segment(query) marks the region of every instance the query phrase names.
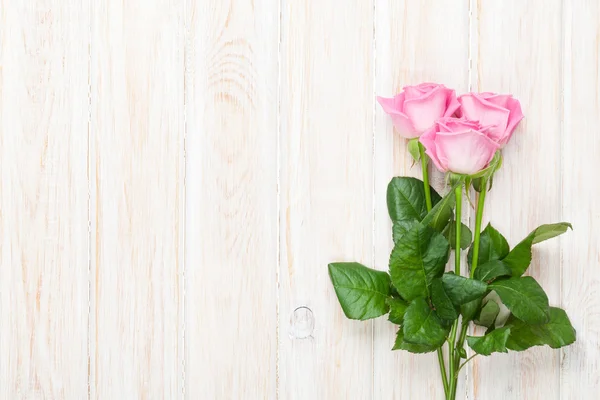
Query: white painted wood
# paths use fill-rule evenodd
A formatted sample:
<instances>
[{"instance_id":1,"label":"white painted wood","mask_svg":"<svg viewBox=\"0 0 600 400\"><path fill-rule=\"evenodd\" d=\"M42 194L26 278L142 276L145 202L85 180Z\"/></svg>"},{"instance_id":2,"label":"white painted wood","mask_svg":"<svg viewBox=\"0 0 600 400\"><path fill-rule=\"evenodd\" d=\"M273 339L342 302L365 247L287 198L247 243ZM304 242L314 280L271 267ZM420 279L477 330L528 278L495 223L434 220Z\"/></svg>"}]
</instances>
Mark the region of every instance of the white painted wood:
<instances>
[{"instance_id":1,"label":"white painted wood","mask_svg":"<svg viewBox=\"0 0 600 400\"><path fill-rule=\"evenodd\" d=\"M514 245L540 224L562 221L561 200L561 117L562 49L561 44L562 4L560 0L538 0L532 1L506 0L501 2L477 2L473 11L477 20L477 30L473 90L511 93L520 100L526 117L503 152L504 162L501 170L496 174L493 187L487 199L484 217L484 226L489 221ZM474 358L472 370L472 399L558 399L560 394L559 379L559 351L545 347L531 349L525 352ZM555 239L535 246L532 266L528 271L544 288L552 305L561 305L560 241Z\"/></svg>"},{"instance_id":2,"label":"white painted wood","mask_svg":"<svg viewBox=\"0 0 600 400\"><path fill-rule=\"evenodd\" d=\"M373 89L373 3L362 0L350 0L341 4L330 1L284 1L282 9L280 135L281 181L279 299L279 398L286 399L367 399L372 397L372 323L349 321L344 317L328 277L327 266L330 262L355 260L371 266L373 259L372 243L373 215L372 145L374 96Z\"/></svg>"},{"instance_id":3,"label":"white painted wood","mask_svg":"<svg viewBox=\"0 0 600 400\"><path fill-rule=\"evenodd\" d=\"M88 271L87 141L89 104L88 97L89 1L23 1L1 0L0 5L0 294L0 399L82 399L87 397Z\"/></svg>"},{"instance_id":4,"label":"white painted wood","mask_svg":"<svg viewBox=\"0 0 600 400\"><path fill-rule=\"evenodd\" d=\"M91 267L90 397L96 399L127 399L182 398L182 364L180 349L183 345L181 321L183 291L180 283L183 265L180 255L182 245L183 173L183 0L136 0L130 1L104 0L93 2L91 96L92 100L90 157L92 250Z\"/></svg>"},{"instance_id":5,"label":"white painted wood","mask_svg":"<svg viewBox=\"0 0 600 400\"><path fill-rule=\"evenodd\" d=\"M187 219L186 224L186 372L185 385L186 399L276 399L277 327L277 220L277 133L278 25L279 21L278 0L208 1L187 1L186 73L187 157L186 180Z\"/></svg>"},{"instance_id":6,"label":"white painted wood","mask_svg":"<svg viewBox=\"0 0 600 400\"><path fill-rule=\"evenodd\" d=\"M435 80L459 90L510 92L521 100L526 117L504 153L505 161L489 196L485 215L514 245L540 223L572 221L575 231L535 247L532 274L545 288L552 304L565 306L578 333L578 343L560 351L540 347L523 353L476 358L460 379L458 399L595 399L600 388L599 214L596 209L600 114L598 76L600 7L595 0L414 1L350 0L342 6L333 1L265 0L84 0L0 0L0 399L185 399L441 399L442 395L435 354L419 356L390 351L396 333L387 321L353 322L344 318L326 273L329 261L355 260L386 271L392 243L385 199L386 184L393 175L421 176L388 119L375 103L375 95L392 95L406 85ZM433 171L434 186L443 189L443 175Z\"/></svg>"},{"instance_id":7,"label":"white painted wood","mask_svg":"<svg viewBox=\"0 0 600 400\"><path fill-rule=\"evenodd\" d=\"M574 229L562 242L562 302L577 332L577 342L562 352L561 373L561 399L594 399L600 391L600 278L599 258L600 252L600 214L597 203L600 192L597 182L600 165L600 138L598 134L600 119L598 72L600 41L598 30L600 18L600 4L596 1L566 0L565 4L564 79L564 119L562 167L562 211L564 219L573 223Z\"/></svg>"},{"instance_id":8,"label":"white painted wood","mask_svg":"<svg viewBox=\"0 0 600 400\"><path fill-rule=\"evenodd\" d=\"M467 91L468 75L468 8L464 1L437 2L433 1L422 2L387 0L377 0L376 5L376 94L389 97L401 91L403 86L432 81L442 83L461 92ZM402 351L391 351L397 330L385 317L375 322L374 339L374 399L440 399L444 397L436 353L415 355ZM375 230L375 264L378 269L388 270L389 255L393 246L391 238L391 226L386 203L386 190L391 177L408 175L422 178L420 164L415 166L406 148L406 142L394 131L389 117L377 105L375 128ZM444 190L443 175L432 166L430 173L433 184L438 190ZM445 21L454 21L450 25Z\"/></svg>"}]
</instances>

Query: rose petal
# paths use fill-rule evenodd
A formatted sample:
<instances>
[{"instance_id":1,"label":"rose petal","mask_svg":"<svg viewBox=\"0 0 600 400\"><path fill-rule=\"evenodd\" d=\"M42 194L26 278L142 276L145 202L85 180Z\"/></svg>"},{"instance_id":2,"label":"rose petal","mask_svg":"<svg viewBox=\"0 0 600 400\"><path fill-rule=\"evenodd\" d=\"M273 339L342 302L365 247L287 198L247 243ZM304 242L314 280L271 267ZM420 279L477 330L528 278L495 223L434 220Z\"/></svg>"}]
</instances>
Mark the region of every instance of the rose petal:
<instances>
[{"instance_id":1,"label":"rose petal","mask_svg":"<svg viewBox=\"0 0 600 400\"><path fill-rule=\"evenodd\" d=\"M420 136L421 132L416 130L408 117L402 113L397 114L390 114L394 126L396 130L401 136L405 138L410 139L416 138Z\"/></svg>"},{"instance_id":2,"label":"rose petal","mask_svg":"<svg viewBox=\"0 0 600 400\"><path fill-rule=\"evenodd\" d=\"M501 142L502 145L505 145L510 139L515 129L518 124L524 117L522 111L521 106L519 101L511 97L507 102L507 107L510 112L509 120L504 138Z\"/></svg>"},{"instance_id":3,"label":"rose petal","mask_svg":"<svg viewBox=\"0 0 600 400\"><path fill-rule=\"evenodd\" d=\"M469 120L450 117L437 119L436 123L438 126L438 131L443 132L452 132L474 130L480 130L481 127L478 122Z\"/></svg>"},{"instance_id":4,"label":"rose petal","mask_svg":"<svg viewBox=\"0 0 600 400\"><path fill-rule=\"evenodd\" d=\"M392 98L377 97L377 101L379 102L383 109L391 118L395 128L400 135L406 138L411 139L419 136L419 132L415 130L409 118L401 111L404 100L404 93L401 93Z\"/></svg>"},{"instance_id":5,"label":"rose petal","mask_svg":"<svg viewBox=\"0 0 600 400\"><path fill-rule=\"evenodd\" d=\"M409 100L420 97L427 93L427 92L415 86L407 86L403 87L403 92L405 95L405 100Z\"/></svg>"},{"instance_id":6,"label":"rose petal","mask_svg":"<svg viewBox=\"0 0 600 400\"><path fill-rule=\"evenodd\" d=\"M443 172L447 171L442 164L441 164L437 155L437 147L435 142L436 132L435 127L432 127L420 136L419 140L425 148L426 153L430 158L438 169Z\"/></svg>"},{"instance_id":7,"label":"rose petal","mask_svg":"<svg viewBox=\"0 0 600 400\"><path fill-rule=\"evenodd\" d=\"M447 91L447 96L446 111L444 115L444 117L449 117L453 116L460 107L460 103L457 98L456 95L455 91L450 89L446 89Z\"/></svg>"},{"instance_id":8,"label":"rose petal","mask_svg":"<svg viewBox=\"0 0 600 400\"><path fill-rule=\"evenodd\" d=\"M404 104L404 113L409 117L417 131L423 132L433 126L436 120L444 115L445 112L446 98L443 88L439 87L427 94L418 98L411 99L407 99Z\"/></svg>"},{"instance_id":9,"label":"rose petal","mask_svg":"<svg viewBox=\"0 0 600 400\"><path fill-rule=\"evenodd\" d=\"M500 146L495 142L482 133L472 130L457 134L449 133L437 133L435 139L437 155L441 164L446 166L447 170L457 173L470 175L479 172L487 166Z\"/></svg>"},{"instance_id":10,"label":"rose petal","mask_svg":"<svg viewBox=\"0 0 600 400\"><path fill-rule=\"evenodd\" d=\"M381 106L384 111L388 114L394 114L401 113L404 101L404 93L400 93L392 98L387 98L379 96L378 95L377 100Z\"/></svg>"},{"instance_id":11,"label":"rose petal","mask_svg":"<svg viewBox=\"0 0 600 400\"><path fill-rule=\"evenodd\" d=\"M461 104L462 117L471 120L477 120L482 126L494 126L489 132L489 136L496 141L499 142L504 138L509 116L509 111L490 102L474 93L471 93L460 96L458 100Z\"/></svg>"}]
</instances>

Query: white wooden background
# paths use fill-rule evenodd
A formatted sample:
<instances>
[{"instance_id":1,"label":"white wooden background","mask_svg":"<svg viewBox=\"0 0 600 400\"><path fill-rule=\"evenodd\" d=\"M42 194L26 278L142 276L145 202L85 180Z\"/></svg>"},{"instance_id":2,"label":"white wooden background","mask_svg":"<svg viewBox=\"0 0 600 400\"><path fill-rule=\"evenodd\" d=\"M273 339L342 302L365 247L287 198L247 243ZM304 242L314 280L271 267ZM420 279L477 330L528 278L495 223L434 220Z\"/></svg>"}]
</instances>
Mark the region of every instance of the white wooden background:
<instances>
[{"instance_id":1,"label":"white wooden background","mask_svg":"<svg viewBox=\"0 0 600 400\"><path fill-rule=\"evenodd\" d=\"M384 195L387 182L393 175L420 175L374 97L393 94L406 84L439 81L462 92L470 90L511 92L522 101L526 118L505 151L505 164L495 180L485 214L514 244L540 223L572 221L575 231L537 247L531 272L545 286L552 304L565 306L579 335L575 345L559 351L539 348L526 353L478 357L461 377L460 399L597 399L600 391L600 184L600 1L591 0L0 0L0 399L441 399L435 354L417 356L391 351L395 330L385 321L353 322L344 319L327 276L327 262L353 259L386 270L391 243ZM433 180L441 188L440 173Z\"/></svg>"}]
</instances>

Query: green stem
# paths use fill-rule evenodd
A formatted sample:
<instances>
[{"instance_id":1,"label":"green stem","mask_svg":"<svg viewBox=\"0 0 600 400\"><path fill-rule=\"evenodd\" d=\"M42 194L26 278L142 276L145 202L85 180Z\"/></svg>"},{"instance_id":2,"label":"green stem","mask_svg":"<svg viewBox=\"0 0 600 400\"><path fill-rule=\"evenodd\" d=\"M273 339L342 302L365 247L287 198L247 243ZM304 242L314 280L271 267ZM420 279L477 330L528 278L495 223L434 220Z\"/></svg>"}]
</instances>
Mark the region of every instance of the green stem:
<instances>
[{"instance_id":1,"label":"green stem","mask_svg":"<svg viewBox=\"0 0 600 400\"><path fill-rule=\"evenodd\" d=\"M460 365L458 369L459 372L470 360L471 360L479 354L476 353L474 354L465 360L465 362Z\"/></svg>"},{"instance_id":2,"label":"green stem","mask_svg":"<svg viewBox=\"0 0 600 400\"><path fill-rule=\"evenodd\" d=\"M464 347L464 344L466 337L469 324L469 321L463 321L461 326L461 330L457 343L457 348L459 349ZM460 359L460 355L457 355L455 361L457 363L458 363Z\"/></svg>"},{"instance_id":3,"label":"green stem","mask_svg":"<svg viewBox=\"0 0 600 400\"><path fill-rule=\"evenodd\" d=\"M474 276L474 272L477 267L480 242L480 238L483 212L488 183L485 179L481 184L482 190L479 195L477 205L475 227L473 246L473 257L470 275L472 279ZM459 372L476 354L472 356L459 366L460 358L459 354L455 354L453 359L449 360L451 367L451 376L450 397L447 398L453 400L455 399L456 386ZM466 337L469 324L469 321L463 321L458 341L456 343L457 348L463 348ZM457 201L457 215L459 210L458 199Z\"/></svg>"},{"instance_id":4,"label":"green stem","mask_svg":"<svg viewBox=\"0 0 600 400\"><path fill-rule=\"evenodd\" d=\"M428 169L428 162L426 156L424 152L424 146L420 143L418 144L422 168L422 174L424 186L424 190L426 202L427 212L431 211L432 207L430 188L429 182ZM447 396L449 387L445 364L443 352L440 346L437 350L438 361L445 395Z\"/></svg>"},{"instance_id":5,"label":"green stem","mask_svg":"<svg viewBox=\"0 0 600 400\"><path fill-rule=\"evenodd\" d=\"M441 347L437 349L438 360L443 383L443 385L445 396L448 396L448 391L449 387L447 377L444 358L442 349Z\"/></svg>"},{"instance_id":6,"label":"green stem","mask_svg":"<svg viewBox=\"0 0 600 400\"><path fill-rule=\"evenodd\" d=\"M429 212L432 208L432 205L430 189L428 173L428 162L425 154L425 150L423 145L420 142L418 145L422 168L422 173L424 185L425 195L427 209Z\"/></svg>"},{"instance_id":7,"label":"green stem","mask_svg":"<svg viewBox=\"0 0 600 400\"><path fill-rule=\"evenodd\" d=\"M462 203L462 185L460 185L455 189L456 205L456 226L455 249L455 271L456 275L461 276L460 263L460 254L461 246L460 248L461 240L461 225Z\"/></svg>"},{"instance_id":8,"label":"green stem","mask_svg":"<svg viewBox=\"0 0 600 400\"><path fill-rule=\"evenodd\" d=\"M449 359L450 381L450 387L446 397L451 400L455 400L458 375L458 363L460 357L456 351L457 350L455 346L458 326L458 319L456 319L453 324L450 335L449 346ZM455 220L456 224L455 247L455 271L456 275L460 275L460 255L461 249L460 245L461 229L462 199L462 185L460 185L455 189L456 207L456 213Z\"/></svg>"},{"instance_id":9,"label":"green stem","mask_svg":"<svg viewBox=\"0 0 600 400\"><path fill-rule=\"evenodd\" d=\"M470 275L473 279L476 267L477 269L480 241L480 237L484 205L487 189L488 182L484 179L481 185L482 189L478 197L475 226L473 246L473 256Z\"/></svg>"}]
</instances>

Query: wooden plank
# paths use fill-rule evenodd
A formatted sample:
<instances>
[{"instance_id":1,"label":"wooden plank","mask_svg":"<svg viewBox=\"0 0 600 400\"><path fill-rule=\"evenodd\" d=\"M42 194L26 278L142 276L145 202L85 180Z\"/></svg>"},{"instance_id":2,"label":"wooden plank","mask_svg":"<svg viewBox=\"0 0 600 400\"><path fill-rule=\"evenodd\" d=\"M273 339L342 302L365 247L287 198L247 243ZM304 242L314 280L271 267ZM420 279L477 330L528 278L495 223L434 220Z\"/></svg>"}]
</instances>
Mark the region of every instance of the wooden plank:
<instances>
[{"instance_id":1,"label":"wooden plank","mask_svg":"<svg viewBox=\"0 0 600 400\"><path fill-rule=\"evenodd\" d=\"M537 0L524 2L519 0L506 0L501 2L476 2L473 13L477 21L476 38L474 90L511 93L521 101L525 117L510 142L503 151L504 161L502 168L495 176L493 188L485 202L484 225L489 221L514 245L540 224L561 221L560 153L561 149L561 73L562 67L561 48L562 4L560 0ZM488 398L492 392L494 399L559 399L559 351L546 348L535 348L526 352L475 358L472 367L472 398ZM535 246L533 264L528 271L544 288L552 305L560 305L560 240L554 240Z\"/></svg>"},{"instance_id":2,"label":"wooden plank","mask_svg":"<svg viewBox=\"0 0 600 400\"><path fill-rule=\"evenodd\" d=\"M442 83L463 93L468 87L468 6L462 1L437 2L431 1L420 2L388 0L377 2L376 15L376 93L388 97L401 91L403 86L429 81ZM375 382L374 399L392 398L405 399L437 399L444 397L436 354L416 355L401 351L391 351L397 328L385 319L375 321L374 340L374 370ZM389 255L393 246L391 238L391 224L385 203L387 184L393 176L414 176L421 179L421 165L414 165L406 147L406 141L393 131L391 119L377 106L375 129L375 264L379 269L388 270ZM438 190L443 190L443 176L433 166L430 170L433 184ZM447 24L450 19L453 23Z\"/></svg>"},{"instance_id":3,"label":"wooden plank","mask_svg":"<svg viewBox=\"0 0 600 400\"><path fill-rule=\"evenodd\" d=\"M597 182L600 165L600 139L597 132L600 121L600 89L598 77L600 38L598 31L600 16L600 4L596 1L567 1L565 2L564 95L564 130L562 138L563 147L562 206L563 219L573 223L574 230L564 237L562 251L563 266L562 271L562 302L577 332L577 343L564 349L561 365L561 399L589 399L597 397L600 390L600 315L598 311L600 307L600 270L598 266L600 250L600 237L598 231L600 220L597 203L600 192Z\"/></svg>"},{"instance_id":4,"label":"wooden plank","mask_svg":"<svg viewBox=\"0 0 600 400\"><path fill-rule=\"evenodd\" d=\"M182 331L181 326L183 291L180 285L183 267L181 256L183 219L183 2L179 0L135 0L129 1L103 0L94 2L92 32L91 128L92 272L90 374L90 397L101 399L148 398L178 398L182 396Z\"/></svg>"},{"instance_id":5,"label":"wooden plank","mask_svg":"<svg viewBox=\"0 0 600 400\"><path fill-rule=\"evenodd\" d=\"M0 8L0 231L0 395L4 399L31 398L86 398L87 392L88 282L88 195L87 160L89 103L88 98L89 2L76 0L20 2L1 0Z\"/></svg>"},{"instance_id":6,"label":"wooden plank","mask_svg":"<svg viewBox=\"0 0 600 400\"><path fill-rule=\"evenodd\" d=\"M359 0L348 0L343 5L332 2L306 1L284 1L282 12L281 67L281 215L279 338L281 348L279 354L279 397L283 399L366 399L372 397L372 323L349 321L344 317L328 277L327 264L334 261L355 260L371 266L373 260L372 241L373 186L372 173L372 143L374 98L372 77L373 69L373 2Z\"/></svg>"},{"instance_id":7,"label":"wooden plank","mask_svg":"<svg viewBox=\"0 0 600 400\"><path fill-rule=\"evenodd\" d=\"M278 6L277 0L209 1L188 0L186 80L187 150L186 194L187 208L186 237L186 370L185 387L186 399L209 399L276 398L277 306L277 156Z\"/></svg>"}]
</instances>

